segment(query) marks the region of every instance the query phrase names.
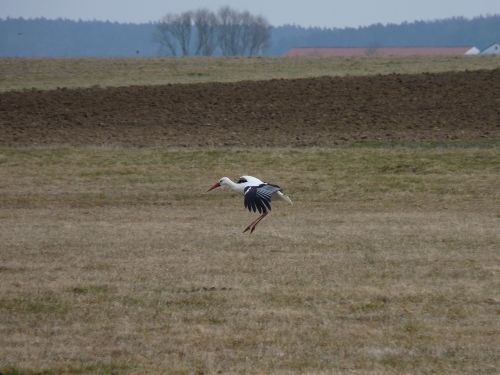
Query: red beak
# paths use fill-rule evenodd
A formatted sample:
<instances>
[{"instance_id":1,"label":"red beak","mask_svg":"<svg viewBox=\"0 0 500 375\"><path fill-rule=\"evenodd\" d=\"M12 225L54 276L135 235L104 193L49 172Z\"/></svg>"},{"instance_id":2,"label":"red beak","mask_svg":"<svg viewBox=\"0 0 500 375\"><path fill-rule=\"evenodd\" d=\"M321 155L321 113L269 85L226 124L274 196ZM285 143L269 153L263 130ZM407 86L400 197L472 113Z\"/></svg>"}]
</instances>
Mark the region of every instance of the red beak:
<instances>
[{"instance_id":1,"label":"red beak","mask_svg":"<svg viewBox=\"0 0 500 375\"><path fill-rule=\"evenodd\" d=\"M208 192L212 190L221 186L219 182L215 183L210 189L208 189L207 193Z\"/></svg>"}]
</instances>

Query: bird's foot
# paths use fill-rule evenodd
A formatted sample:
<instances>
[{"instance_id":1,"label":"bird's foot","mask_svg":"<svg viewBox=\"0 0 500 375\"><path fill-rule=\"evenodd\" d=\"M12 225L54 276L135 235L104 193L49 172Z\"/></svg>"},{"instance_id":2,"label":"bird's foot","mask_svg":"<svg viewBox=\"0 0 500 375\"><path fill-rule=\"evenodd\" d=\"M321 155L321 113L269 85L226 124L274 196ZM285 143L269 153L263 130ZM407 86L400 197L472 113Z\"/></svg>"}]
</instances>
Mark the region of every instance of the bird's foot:
<instances>
[{"instance_id":1,"label":"bird's foot","mask_svg":"<svg viewBox=\"0 0 500 375\"><path fill-rule=\"evenodd\" d=\"M245 233L250 230L250 234L251 233L255 230L255 226L254 226L251 224L245 228L243 232L244 233Z\"/></svg>"}]
</instances>

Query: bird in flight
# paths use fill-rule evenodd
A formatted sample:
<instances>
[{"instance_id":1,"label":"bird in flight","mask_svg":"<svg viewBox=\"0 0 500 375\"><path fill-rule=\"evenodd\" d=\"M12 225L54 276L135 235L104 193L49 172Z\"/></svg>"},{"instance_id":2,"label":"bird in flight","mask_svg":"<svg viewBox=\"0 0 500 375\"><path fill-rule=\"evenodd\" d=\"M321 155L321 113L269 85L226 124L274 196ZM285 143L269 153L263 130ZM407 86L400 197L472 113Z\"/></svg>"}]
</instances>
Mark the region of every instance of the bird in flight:
<instances>
[{"instance_id":1,"label":"bird in flight","mask_svg":"<svg viewBox=\"0 0 500 375\"><path fill-rule=\"evenodd\" d=\"M282 192L280 187L272 184L266 183L255 177L251 176L241 176L235 183L227 177L223 177L209 189L207 192L220 187L227 187L234 191L244 195L244 207L251 211L255 212L258 211L260 216L246 227L243 233L250 231L252 234L258 223L268 214L271 209L271 200L274 195L287 202L292 205L293 203L290 198Z\"/></svg>"}]
</instances>

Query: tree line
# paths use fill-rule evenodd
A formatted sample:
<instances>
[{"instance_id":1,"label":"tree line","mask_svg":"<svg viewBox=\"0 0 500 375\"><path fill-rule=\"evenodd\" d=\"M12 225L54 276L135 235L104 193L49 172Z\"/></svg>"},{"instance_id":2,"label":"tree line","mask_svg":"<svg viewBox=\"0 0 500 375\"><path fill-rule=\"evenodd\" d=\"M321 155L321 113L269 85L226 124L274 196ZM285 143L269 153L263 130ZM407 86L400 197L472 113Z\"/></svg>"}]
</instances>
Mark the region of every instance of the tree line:
<instances>
[{"instance_id":1,"label":"tree line","mask_svg":"<svg viewBox=\"0 0 500 375\"><path fill-rule=\"evenodd\" d=\"M482 49L495 42L500 42L500 14L470 19L454 18L432 21L421 21L382 25L378 24L355 28L331 28L303 27L296 25L270 26L262 19L256 23L267 26L260 29L263 35L253 34L247 21L259 17L241 17L245 12L232 11L233 15L222 18L219 9L217 13L197 11L190 12L191 28L181 28L179 15L167 15L160 22L139 24L120 23L105 21L86 21L12 18L0 19L0 56L145 56L174 55L166 44L166 40L160 41L160 29L165 18L178 21L180 43L170 32L165 31L174 48L177 57L185 54L198 55L252 55L259 54L271 56L283 55L290 48L299 47L443 46L475 46ZM221 27L221 19L225 20ZM235 22L239 18L244 20Z\"/></svg>"},{"instance_id":2,"label":"tree line","mask_svg":"<svg viewBox=\"0 0 500 375\"><path fill-rule=\"evenodd\" d=\"M271 27L266 19L262 16L254 15L247 11L239 11L228 6L223 6L216 12L203 8L176 14L170 13L164 16L158 24L154 36L154 40L161 45L160 49L162 53L174 56L200 55L209 56L216 54L227 56L250 56L262 54L269 45L271 34Z\"/></svg>"},{"instance_id":3,"label":"tree line","mask_svg":"<svg viewBox=\"0 0 500 375\"><path fill-rule=\"evenodd\" d=\"M432 47L457 46L475 46L482 50L494 42L500 42L500 15L490 15L477 17L470 19L458 17L429 21L404 22L400 24L373 24L368 26L340 28L303 27L295 25L285 25L274 28L272 34L273 54L282 54L291 48L298 47L415 47L428 46Z\"/></svg>"},{"instance_id":4,"label":"tree line","mask_svg":"<svg viewBox=\"0 0 500 375\"><path fill-rule=\"evenodd\" d=\"M157 24L149 23L139 24L121 23L105 21L77 21L65 19L57 19L53 20L42 18L33 19L13 18L0 19L0 56L39 57L49 56L66 57L101 56L105 57L120 56L154 56L158 54L158 45L151 40Z\"/></svg>"}]
</instances>

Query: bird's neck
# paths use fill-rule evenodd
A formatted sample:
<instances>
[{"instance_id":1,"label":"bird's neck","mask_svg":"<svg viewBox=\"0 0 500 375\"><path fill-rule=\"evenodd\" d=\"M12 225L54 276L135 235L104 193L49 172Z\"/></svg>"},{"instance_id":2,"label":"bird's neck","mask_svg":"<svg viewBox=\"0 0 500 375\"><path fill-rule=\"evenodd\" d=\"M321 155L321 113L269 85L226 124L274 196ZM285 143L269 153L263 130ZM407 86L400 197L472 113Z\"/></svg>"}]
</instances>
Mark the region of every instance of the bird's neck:
<instances>
[{"instance_id":1,"label":"bird's neck","mask_svg":"<svg viewBox=\"0 0 500 375\"><path fill-rule=\"evenodd\" d=\"M232 190L236 192L243 193L244 186L242 184L238 184L229 179L226 181L226 185Z\"/></svg>"}]
</instances>

